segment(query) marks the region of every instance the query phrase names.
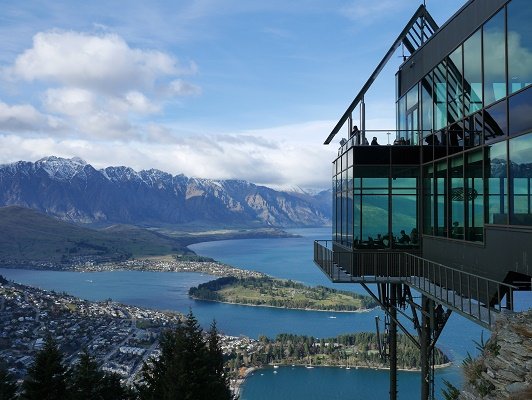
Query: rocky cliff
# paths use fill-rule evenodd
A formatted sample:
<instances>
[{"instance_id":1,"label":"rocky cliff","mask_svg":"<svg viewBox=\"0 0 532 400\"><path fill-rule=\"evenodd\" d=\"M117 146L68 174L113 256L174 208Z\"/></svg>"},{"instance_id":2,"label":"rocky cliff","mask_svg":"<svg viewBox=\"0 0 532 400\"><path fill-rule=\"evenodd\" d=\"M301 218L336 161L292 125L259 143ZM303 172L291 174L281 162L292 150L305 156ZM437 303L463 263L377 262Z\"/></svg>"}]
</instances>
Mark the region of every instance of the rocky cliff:
<instances>
[{"instance_id":1,"label":"rocky cliff","mask_svg":"<svg viewBox=\"0 0 532 400\"><path fill-rule=\"evenodd\" d=\"M478 358L466 360L464 371L466 383L461 393L457 398L463 400L487 399L485 400L500 399L523 400L532 399L532 309L527 312L503 315L499 319L490 339L485 344L482 353Z\"/></svg>"}]
</instances>

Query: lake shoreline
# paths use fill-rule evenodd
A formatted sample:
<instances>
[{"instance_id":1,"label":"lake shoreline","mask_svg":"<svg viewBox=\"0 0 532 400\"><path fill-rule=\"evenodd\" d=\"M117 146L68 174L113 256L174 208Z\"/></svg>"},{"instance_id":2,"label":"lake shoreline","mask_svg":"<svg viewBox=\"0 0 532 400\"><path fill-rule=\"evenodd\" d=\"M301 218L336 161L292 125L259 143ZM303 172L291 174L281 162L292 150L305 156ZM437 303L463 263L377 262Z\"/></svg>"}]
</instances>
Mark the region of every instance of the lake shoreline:
<instances>
[{"instance_id":1,"label":"lake shoreline","mask_svg":"<svg viewBox=\"0 0 532 400\"><path fill-rule=\"evenodd\" d=\"M190 298L196 301L201 301L218 303L225 304L246 306L253 307L261 307L279 309L309 311L336 313L362 313L371 312L378 308L378 307L373 308L369 309L349 310L329 310L306 308L294 308L277 306L262 304L252 304L232 302L213 300L201 299L190 296Z\"/></svg>"}]
</instances>

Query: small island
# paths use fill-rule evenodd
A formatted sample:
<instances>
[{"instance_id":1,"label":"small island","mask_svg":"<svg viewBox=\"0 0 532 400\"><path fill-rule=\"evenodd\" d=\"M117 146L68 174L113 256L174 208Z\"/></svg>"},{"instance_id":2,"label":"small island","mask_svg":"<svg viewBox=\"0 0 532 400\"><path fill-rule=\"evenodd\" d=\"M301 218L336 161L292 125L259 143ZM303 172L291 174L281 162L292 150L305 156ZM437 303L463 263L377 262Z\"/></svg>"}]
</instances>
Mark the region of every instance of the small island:
<instances>
[{"instance_id":1,"label":"small island","mask_svg":"<svg viewBox=\"0 0 532 400\"><path fill-rule=\"evenodd\" d=\"M265 276L261 277L239 277L227 276L190 288L189 295L194 299L255 306L261 306L322 311L339 311L350 312L368 310L379 306L372 298L351 292L337 290L321 286L311 287L289 280L277 279Z\"/></svg>"}]
</instances>

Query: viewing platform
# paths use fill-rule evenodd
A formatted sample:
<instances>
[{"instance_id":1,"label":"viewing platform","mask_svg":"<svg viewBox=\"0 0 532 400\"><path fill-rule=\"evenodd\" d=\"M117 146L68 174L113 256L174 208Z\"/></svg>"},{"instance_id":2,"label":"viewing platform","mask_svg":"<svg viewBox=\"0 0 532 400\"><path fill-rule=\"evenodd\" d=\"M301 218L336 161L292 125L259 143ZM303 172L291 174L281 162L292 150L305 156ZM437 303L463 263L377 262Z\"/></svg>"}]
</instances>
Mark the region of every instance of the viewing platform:
<instances>
[{"instance_id":1,"label":"viewing platform","mask_svg":"<svg viewBox=\"0 0 532 400\"><path fill-rule=\"evenodd\" d=\"M329 240L315 240L314 245L314 261L333 283L352 283L371 284L390 283L405 284L424 295L440 303L488 329L492 328L497 318L497 314L505 310L511 310L513 301L513 293L517 287L446 266L420 257L419 251L413 248L407 249L366 250L358 249L351 251L333 250L333 242Z\"/></svg>"}]
</instances>

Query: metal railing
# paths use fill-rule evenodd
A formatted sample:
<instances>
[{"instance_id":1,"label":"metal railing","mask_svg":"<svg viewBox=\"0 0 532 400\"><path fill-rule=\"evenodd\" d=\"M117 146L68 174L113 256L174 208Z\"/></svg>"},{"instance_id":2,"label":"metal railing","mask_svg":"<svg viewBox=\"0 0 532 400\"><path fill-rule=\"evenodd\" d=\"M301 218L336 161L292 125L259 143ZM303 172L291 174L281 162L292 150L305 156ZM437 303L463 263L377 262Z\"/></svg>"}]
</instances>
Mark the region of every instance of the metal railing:
<instances>
[{"instance_id":1,"label":"metal railing","mask_svg":"<svg viewBox=\"0 0 532 400\"><path fill-rule=\"evenodd\" d=\"M334 250L332 240L315 240L314 245L314 261L333 281L340 282L366 283L385 282L400 282L408 285L459 312L476 320L489 327L494 322L492 312L500 312L503 308L503 300L506 299L507 309L512 307L513 292L517 287L431 261L410 253L402 251Z\"/></svg>"},{"instance_id":2,"label":"metal railing","mask_svg":"<svg viewBox=\"0 0 532 400\"><path fill-rule=\"evenodd\" d=\"M513 291L518 287L488 278L437 263L412 254L404 253L405 273L405 282L420 291L430 295L436 299L445 303L454 309L470 316L474 316L489 326L494 322L491 311L500 312L504 308L512 308ZM506 307L503 307L503 299L506 299Z\"/></svg>"}]
</instances>

